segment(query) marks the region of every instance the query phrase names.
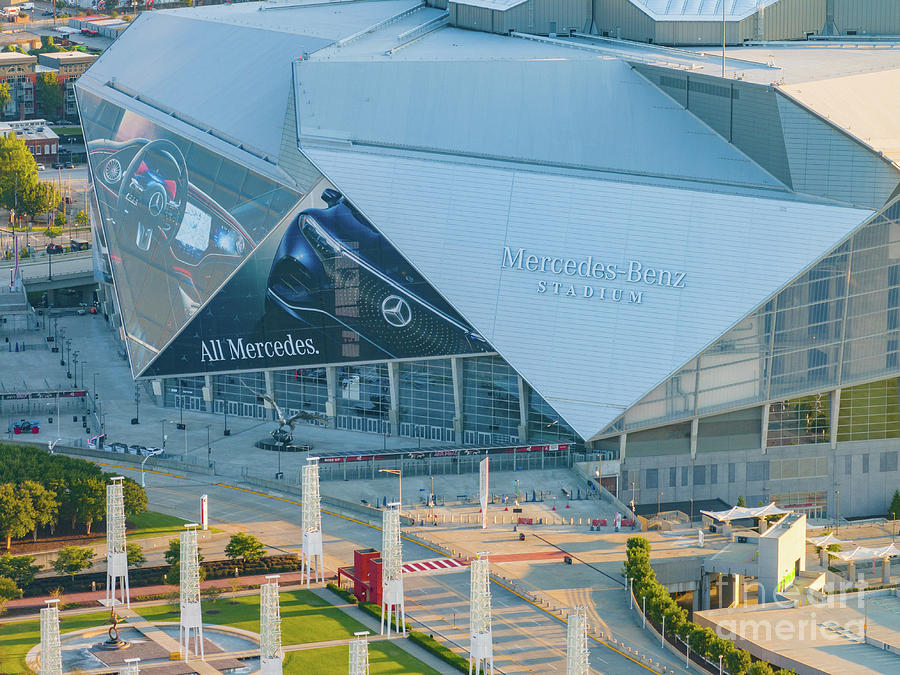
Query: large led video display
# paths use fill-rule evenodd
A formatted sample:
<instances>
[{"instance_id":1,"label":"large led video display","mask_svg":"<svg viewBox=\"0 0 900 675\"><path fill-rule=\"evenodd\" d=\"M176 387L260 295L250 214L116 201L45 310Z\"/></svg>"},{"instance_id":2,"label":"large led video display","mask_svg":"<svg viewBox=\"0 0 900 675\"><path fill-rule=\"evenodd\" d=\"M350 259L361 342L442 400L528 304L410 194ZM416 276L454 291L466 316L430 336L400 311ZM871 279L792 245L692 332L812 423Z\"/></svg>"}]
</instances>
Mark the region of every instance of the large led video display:
<instances>
[{"instance_id":1,"label":"large led video display","mask_svg":"<svg viewBox=\"0 0 900 675\"><path fill-rule=\"evenodd\" d=\"M139 373L166 345L264 238L291 210L302 195L272 181L126 109L81 91L79 100L90 165L134 372Z\"/></svg>"},{"instance_id":2,"label":"large led video display","mask_svg":"<svg viewBox=\"0 0 900 675\"><path fill-rule=\"evenodd\" d=\"M323 178L302 201L296 214L273 231L182 332L144 372L145 376L246 370L492 352L484 338L449 305L415 269L333 185Z\"/></svg>"}]
</instances>

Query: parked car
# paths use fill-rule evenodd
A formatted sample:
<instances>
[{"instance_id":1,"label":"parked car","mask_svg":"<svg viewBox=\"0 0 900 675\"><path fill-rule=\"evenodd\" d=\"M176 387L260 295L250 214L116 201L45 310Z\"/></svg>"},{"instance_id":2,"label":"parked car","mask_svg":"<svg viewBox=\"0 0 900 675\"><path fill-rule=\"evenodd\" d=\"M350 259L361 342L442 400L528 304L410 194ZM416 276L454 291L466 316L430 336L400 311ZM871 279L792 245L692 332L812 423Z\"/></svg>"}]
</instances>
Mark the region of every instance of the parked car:
<instances>
[{"instance_id":1,"label":"parked car","mask_svg":"<svg viewBox=\"0 0 900 675\"><path fill-rule=\"evenodd\" d=\"M64 252L64 249L62 245L52 243L47 245L46 250L47 254L60 254Z\"/></svg>"},{"instance_id":2,"label":"parked car","mask_svg":"<svg viewBox=\"0 0 900 675\"><path fill-rule=\"evenodd\" d=\"M54 14L55 13L51 10L44 10L41 14L41 16L53 16Z\"/></svg>"},{"instance_id":3,"label":"parked car","mask_svg":"<svg viewBox=\"0 0 900 675\"><path fill-rule=\"evenodd\" d=\"M37 163L36 166L38 171L44 171L46 167L45 166L45 165L41 163Z\"/></svg>"},{"instance_id":4,"label":"parked car","mask_svg":"<svg viewBox=\"0 0 900 675\"><path fill-rule=\"evenodd\" d=\"M60 169L64 167L64 163L59 161L52 164L52 168L55 169Z\"/></svg>"},{"instance_id":5,"label":"parked car","mask_svg":"<svg viewBox=\"0 0 900 675\"><path fill-rule=\"evenodd\" d=\"M75 164L73 162L69 161L65 163L64 168L69 169L73 169L75 168Z\"/></svg>"},{"instance_id":6,"label":"parked car","mask_svg":"<svg viewBox=\"0 0 900 675\"><path fill-rule=\"evenodd\" d=\"M128 446L125 444L120 442L117 442L106 445L112 452L123 453L123 454L128 452Z\"/></svg>"},{"instance_id":7,"label":"parked car","mask_svg":"<svg viewBox=\"0 0 900 675\"><path fill-rule=\"evenodd\" d=\"M135 444L127 447L127 453L137 455L142 455L145 450L147 449L143 446Z\"/></svg>"},{"instance_id":8,"label":"parked car","mask_svg":"<svg viewBox=\"0 0 900 675\"><path fill-rule=\"evenodd\" d=\"M70 242L70 250L75 251L79 251L90 250L91 246L90 242L83 240L72 239Z\"/></svg>"},{"instance_id":9,"label":"parked car","mask_svg":"<svg viewBox=\"0 0 900 675\"><path fill-rule=\"evenodd\" d=\"M40 430L40 424L39 420L25 420L24 419L10 423L8 429L15 434L30 433L37 434Z\"/></svg>"}]
</instances>

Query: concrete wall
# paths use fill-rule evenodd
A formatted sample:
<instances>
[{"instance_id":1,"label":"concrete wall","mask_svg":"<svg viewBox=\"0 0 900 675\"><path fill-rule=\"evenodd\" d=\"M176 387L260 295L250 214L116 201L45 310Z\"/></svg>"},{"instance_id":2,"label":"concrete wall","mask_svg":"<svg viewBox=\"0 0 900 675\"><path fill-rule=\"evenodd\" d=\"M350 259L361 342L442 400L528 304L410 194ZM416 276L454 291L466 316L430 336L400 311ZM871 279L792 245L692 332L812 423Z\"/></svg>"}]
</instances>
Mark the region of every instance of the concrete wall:
<instances>
[{"instance_id":1,"label":"concrete wall","mask_svg":"<svg viewBox=\"0 0 900 675\"><path fill-rule=\"evenodd\" d=\"M900 34L900 3L896 0L835 0L835 24L840 34L845 34L849 30L854 30L861 34Z\"/></svg>"},{"instance_id":2,"label":"concrete wall","mask_svg":"<svg viewBox=\"0 0 900 675\"><path fill-rule=\"evenodd\" d=\"M777 601L777 593L784 589L777 589L779 582L790 578L783 588L789 587L796 574L806 570L806 517L792 514L785 517L759 538L758 576L760 587L759 603ZM799 559L799 570L795 569Z\"/></svg>"},{"instance_id":3,"label":"concrete wall","mask_svg":"<svg viewBox=\"0 0 900 675\"><path fill-rule=\"evenodd\" d=\"M610 36L645 42L652 41L659 44L687 46L692 45L716 45L722 42L722 30L720 21L655 21L627 0L594 0L594 20L599 31ZM738 44L748 40L804 39L807 33L819 33L824 25L825 15L825 0L783 0L739 22L729 22L726 26L726 40L728 44ZM860 14L860 9L850 10L849 5L870 3L881 5L873 11L871 22L884 22L893 10L885 6L895 0L837 0L848 5L847 14ZM864 22L862 18L857 23Z\"/></svg>"},{"instance_id":4,"label":"concrete wall","mask_svg":"<svg viewBox=\"0 0 900 675\"><path fill-rule=\"evenodd\" d=\"M838 505L841 517L885 514L893 492L900 484L900 471L880 471L882 453L889 453L887 465L892 466L890 453L900 452L900 439L838 443L833 452L828 443L792 446L770 447L765 453L760 449L701 453L692 458L688 449L676 454L636 456L627 453L623 462L621 482L623 492L630 501L631 480L636 481L635 499L638 504L656 504L658 492L663 491L662 502L720 498L730 504L735 504L739 496L744 496L748 506L756 506L771 495L820 491L826 493L829 518L835 516ZM773 461L785 459L806 459L821 458L818 463L824 462L825 471L816 476L795 478L776 477L770 480L770 473L775 474ZM647 468L657 469L658 489L644 486ZM706 466L704 484L694 483L696 466ZM670 469L674 469L675 485L670 485ZM715 484L711 479L713 465L717 466ZM864 471L864 458L868 455L868 472ZM835 498L834 489L839 489L839 499ZM683 473L687 480L683 483Z\"/></svg>"},{"instance_id":5,"label":"concrete wall","mask_svg":"<svg viewBox=\"0 0 900 675\"><path fill-rule=\"evenodd\" d=\"M525 0L527 1L506 11L492 10L449 2L450 24L462 28L505 34L511 31L545 35L553 33L560 34L568 34L572 31L581 31L590 26L591 0Z\"/></svg>"},{"instance_id":6,"label":"concrete wall","mask_svg":"<svg viewBox=\"0 0 900 675\"><path fill-rule=\"evenodd\" d=\"M495 12L494 23L496 32L503 33L514 31L541 34L568 34L571 30L582 31L589 26L591 7L590 0L527 0L526 2L505 12Z\"/></svg>"}]
</instances>

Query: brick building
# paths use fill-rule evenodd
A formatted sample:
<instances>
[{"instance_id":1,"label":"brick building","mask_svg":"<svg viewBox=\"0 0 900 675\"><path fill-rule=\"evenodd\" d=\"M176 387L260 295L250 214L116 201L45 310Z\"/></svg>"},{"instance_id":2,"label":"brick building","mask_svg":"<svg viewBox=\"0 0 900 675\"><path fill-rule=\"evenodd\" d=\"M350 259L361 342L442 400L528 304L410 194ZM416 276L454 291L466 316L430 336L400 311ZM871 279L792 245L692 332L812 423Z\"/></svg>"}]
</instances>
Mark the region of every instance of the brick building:
<instances>
[{"instance_id":1,"label":"brick building","mask_svg":"<svg viewBox=\"0 0 900 675\"><path fill-rule=\"evenodd\" d=\"M41 119L33 120L15 121L0 123L0 134L6 136L10 133L15 133L16 137L25 141L26 145L29 149L37 162L49 168L54 163L58 161L59 145L59 136L48 127L45 120Z\"/></svg>"},{"instance_id":2,"label":"brick building","mask_svg":"<svg viewBox=\"0 0 900 675\"><path fill-rule=\"evenodd\" d=\"M74 85L75 81L96 59L97 55L78 51L70 51L66 52L51 52L38 55L38 65L56 71L60 85L64 90L64 113L66 118L74 118L77 114Z\"/></svg>"}]
</instances>

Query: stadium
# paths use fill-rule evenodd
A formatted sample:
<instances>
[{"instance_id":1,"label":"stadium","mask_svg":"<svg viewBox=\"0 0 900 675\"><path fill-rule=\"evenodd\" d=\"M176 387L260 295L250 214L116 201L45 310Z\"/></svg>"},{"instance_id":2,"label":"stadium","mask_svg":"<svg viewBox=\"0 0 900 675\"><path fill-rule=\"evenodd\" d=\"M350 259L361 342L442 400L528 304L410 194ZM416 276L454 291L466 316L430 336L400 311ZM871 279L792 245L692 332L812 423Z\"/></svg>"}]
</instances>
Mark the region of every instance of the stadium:
<instances>
[{"instance_id":1,"label":"stadium","mask_svg":"<svg viewBox=\"0 0 900 675\"><path fill-rule=\"evenodd\" d=\"M900 43L871 33L890 31L890 10L848 20L849 4L875 12L876 3L810 2L800 24L780 26L772 17L796 2L727 3L724 27L729 49L660 47L682 41L635 34L598 10L638 10L660 29L675 21L710 30L699 44L722 42L722 4L639 0L585 3L421 2L411 0L323 3L262 2L143 13L77 82L77 94L94 185L97 277L104 282L105 312L127 346L132 372L170 406L264 419L272 414L255 392L266 391L288 412L308 411L308 423L372 433L373 448L390 434L439 448L511 448L601 456L622 499L648 503L711 499L777 504L815 516L882 514L897 483L900 442L900 127ZM764 9L769 17L760 36L730 33Z\"/></svg>"}]
</instances>

